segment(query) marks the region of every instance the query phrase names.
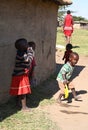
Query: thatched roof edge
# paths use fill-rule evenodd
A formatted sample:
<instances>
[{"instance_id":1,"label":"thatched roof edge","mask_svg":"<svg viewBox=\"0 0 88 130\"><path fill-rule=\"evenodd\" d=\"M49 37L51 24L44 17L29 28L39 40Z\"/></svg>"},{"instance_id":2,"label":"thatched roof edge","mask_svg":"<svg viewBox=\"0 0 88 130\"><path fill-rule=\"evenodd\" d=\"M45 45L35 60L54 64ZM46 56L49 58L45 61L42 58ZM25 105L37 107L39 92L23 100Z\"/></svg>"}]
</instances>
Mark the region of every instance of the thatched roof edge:
<instances>
[{"instance_id":1,"label":"thatched roof edge","mask_svg":"<svg viewBox=\"0 0 88 130\"><path fill-rule=\"evenodd\" d=\"M50 0L52 1L59 5L71 5L72 3L72 1L70 0Z\"/></svg>"}]
</instances>

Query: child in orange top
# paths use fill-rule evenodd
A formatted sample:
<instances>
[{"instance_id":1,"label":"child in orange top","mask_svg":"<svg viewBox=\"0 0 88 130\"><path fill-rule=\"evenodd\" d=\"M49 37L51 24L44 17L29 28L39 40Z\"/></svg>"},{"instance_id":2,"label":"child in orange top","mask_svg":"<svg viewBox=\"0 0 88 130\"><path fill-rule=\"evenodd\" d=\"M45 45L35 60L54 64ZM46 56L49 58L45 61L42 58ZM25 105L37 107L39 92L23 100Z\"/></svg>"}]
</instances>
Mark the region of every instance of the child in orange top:
<instances>
[{"instance_id":1,"label":"child in orange top","mask_svg":"<svg viewBox=\"0 0 88 130\"><path fill-rule=\"evenodd\" d=\"M72 52L71 48L72 50L72 44L68 43L66 46L66 50L62 59L63 61L64 59L66 64L67 62L68 60L69 62L69 57Z\"/></svg>"}]
</instances>

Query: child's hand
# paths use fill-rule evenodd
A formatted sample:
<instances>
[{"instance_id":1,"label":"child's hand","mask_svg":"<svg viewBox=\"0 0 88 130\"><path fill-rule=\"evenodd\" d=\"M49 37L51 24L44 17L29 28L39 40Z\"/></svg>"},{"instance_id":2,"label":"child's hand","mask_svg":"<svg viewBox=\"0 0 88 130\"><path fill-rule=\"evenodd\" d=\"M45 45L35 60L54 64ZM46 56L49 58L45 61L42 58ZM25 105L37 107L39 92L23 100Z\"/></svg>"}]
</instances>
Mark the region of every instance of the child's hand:
<instances>
[{"instance_id":1,"label":"child's hand","mask_svg":"<svg viewBox=\"0 0 88 130\"><path fill-rule=\"evenodd\" d=\"M65 85L69 83L69 81L65 80L63 82L64 86Z\"/></svg>"},{"instance_id":2,"label":"child's hand","mask_svg":"<svg viewBox=\"0 0 88 130\"><path fill-rule=\"evenodd\" d=\"M27 52L28 53L32 54L34 57L34 52L32 48L33 47L28 47Z\"/></svg>"}]
</instances>

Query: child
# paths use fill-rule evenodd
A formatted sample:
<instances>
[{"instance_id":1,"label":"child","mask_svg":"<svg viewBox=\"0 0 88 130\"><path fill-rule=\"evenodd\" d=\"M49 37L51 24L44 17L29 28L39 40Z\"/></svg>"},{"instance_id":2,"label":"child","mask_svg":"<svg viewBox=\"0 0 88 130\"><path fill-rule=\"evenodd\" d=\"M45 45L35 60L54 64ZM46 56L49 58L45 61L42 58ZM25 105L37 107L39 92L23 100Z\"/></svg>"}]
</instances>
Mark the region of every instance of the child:
<instances>
[{"instance_id":1,"label":"child","mask_svg":"<svg viewBox=\"0 0 88 130\"><path fill-rule=\"evenodd\" d=\"M31 63L30 69L29 72L29 78L31 85L31 86L35 86L36 82L35 84L36 79L34 77L34 69L36 65L35 58L35 53L36 45L33 41L29 41L31 42L28 42L29 47L32 47L34 53L32 62Z\"/></svg>"},{"instance_id":2,"label":"child","mask_svg":"<svg viewBox=\"0 0 88 130\"><path fill-rule=\"evenodd\" d=\"M60 88L58 99L57 98L58 103L61 103L61 98L64 94L65 84L67 84L69 88L70 89L71 89L73 96L75 100L78 100L78 97L76 95L75 89L70 78L71 78L71 74L72 75L75 64L77 64L77 63L79 59L79 55L75 52L73 52L70 54L69 61L65 64L63 66L58 74L57 78L58 84Z\"/></svg>"},{"instance_id":3,"label":"child","mask_svg":"<svg viewBox=\"0 0 88 130\"><path fill-rule=\"evenodd\" d=\"M71 54L72 52L71 48L72 50L72 44L68 43L66 46L66 50L62 59L63 61L65 58L65 62L66 64L68 60L69 61L70 52Z\"/></svg>"},{"instance_id":4,"label":"child","mask_svg":"<svg viewBox=\"0 0 88 130\"><path fill-rule=\"evenodd\" d=\"M29 70L31 62L32 62L33 58L33 50L30 48L29 47L26 39L23 38L21 39L16 40L15 45L15 46L17 50L15 65L15 66L12 76L12 80L11 84L10 93L12 95L17 96L22 105L22 110L29 110L26 104L26 94L31 93L30 85L28 75Z\"/></svg>"}]
</instances>

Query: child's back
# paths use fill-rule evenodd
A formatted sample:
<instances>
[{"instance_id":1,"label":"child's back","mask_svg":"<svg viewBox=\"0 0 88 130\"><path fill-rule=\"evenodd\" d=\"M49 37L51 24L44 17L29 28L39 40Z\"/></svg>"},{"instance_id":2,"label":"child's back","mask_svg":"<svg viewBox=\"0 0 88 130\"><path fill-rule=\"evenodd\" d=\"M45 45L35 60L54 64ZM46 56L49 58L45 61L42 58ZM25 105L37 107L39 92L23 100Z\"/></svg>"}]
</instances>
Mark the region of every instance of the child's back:
<instances>
[{"instance_id":1,"label":"child's back","mask_svg":"<svg viewBox=\"0 0 88 130\"><path fill-rule=\"evenodd\" d=\"M72 52L71 48L72 50L72 44L68 43L66 46L66 50L62 59L66 61L65 62L66 64L69 60L69 57Z\"/></svg>"}]
</instances>

